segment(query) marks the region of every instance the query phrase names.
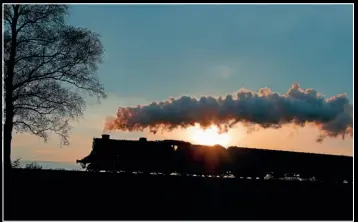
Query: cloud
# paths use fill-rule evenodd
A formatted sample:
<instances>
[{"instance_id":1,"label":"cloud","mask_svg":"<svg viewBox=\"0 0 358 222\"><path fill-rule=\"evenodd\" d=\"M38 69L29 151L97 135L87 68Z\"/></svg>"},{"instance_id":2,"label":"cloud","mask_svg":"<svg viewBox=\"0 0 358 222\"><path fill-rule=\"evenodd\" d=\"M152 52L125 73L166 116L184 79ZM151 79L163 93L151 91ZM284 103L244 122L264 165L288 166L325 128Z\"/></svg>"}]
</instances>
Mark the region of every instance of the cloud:
<instances>
[{"instance_id":1,"label":"cloud","mask_svg":"<svg viewBox=\"0 0 358 222\"><path fill-rule=\"evenodd\" d=\"M326 137L353 136L353 107L346 94L341 94L325 99L320 93L313 89L303 89L297 84L293 84L291 88L284 94L280 94L273 92L268 88L262 88L255 92L245 89L241 89L233 94L217 98L210 96L198 99L187 96L183 96L177 99L173 98L162 102L153 102L148 105L133 107L119 107L116 117L108 117L105 126L105 130L111 131L115 130L126 131L142 131L148 128L153 134L160 130L165 131L171 131L177 128L187 128L198 123L204 128L214 125L218 126L221 131L226 131L238 123L242 123L250 130L257 128L273 128L277 129L287 124L292 124L303 127L308 124L314 125L322 132L316 141L321 142Z\"/></svg>"}]
</instances>

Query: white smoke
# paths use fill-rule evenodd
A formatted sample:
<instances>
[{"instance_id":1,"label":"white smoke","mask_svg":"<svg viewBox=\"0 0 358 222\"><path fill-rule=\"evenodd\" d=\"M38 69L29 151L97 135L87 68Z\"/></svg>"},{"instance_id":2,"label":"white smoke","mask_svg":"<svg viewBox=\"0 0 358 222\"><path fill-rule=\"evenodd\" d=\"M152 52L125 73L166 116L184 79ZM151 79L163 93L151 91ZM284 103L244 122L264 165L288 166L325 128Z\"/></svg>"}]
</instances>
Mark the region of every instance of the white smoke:
<instances>
[{"instance_id":1,"label":"white smoke","mask_svg":"<svg viewBox=\"0 0 358 222\"><path fill-rule=\"evenodd\" d=\"M353 107L346 94L340 94L326 99L314 89L303 89L297 84L293 84L286 94L280 94L273 92L268 88L262 88L255 92L246 89L242 89L233 94L223 97L215 98L210 96L197 99L188 96L184 96L177 99L171 98L169 100L158 103L154 102L148 105L143 106L119 108L115 118L109 118L105 125L105 130L110 131L114 130L129 131L142 131L148 128L153 134L159 130L170 131L176 128L185 128L193 126L197 123L204 128L215 125L222 131L226 131L234 125L240 122L249 127L254 126L259 126L265 128L279 128L285 124L295 124L303 127L308 123L313 124L320 129L322 133L316 141L320 142L326 137L335 137L348 135L353 137Z\"/></svg>"}]
</instances>

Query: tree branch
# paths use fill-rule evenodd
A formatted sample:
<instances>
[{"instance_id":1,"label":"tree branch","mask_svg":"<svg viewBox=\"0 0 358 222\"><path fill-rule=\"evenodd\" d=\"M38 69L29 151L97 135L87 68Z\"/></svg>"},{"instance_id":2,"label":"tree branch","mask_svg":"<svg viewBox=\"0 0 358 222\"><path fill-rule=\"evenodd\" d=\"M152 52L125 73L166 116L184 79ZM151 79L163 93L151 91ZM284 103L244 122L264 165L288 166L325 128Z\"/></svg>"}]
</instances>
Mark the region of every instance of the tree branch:
<instances>
[{"instance_id":1,"label":"tree branch","mask_svg":"<svg viewBox=\"0 0 358 222\"><path fill-rule=\"evenodd\" d=\"M34 24L38 22L38 21L47 17L51 14L49 13L34 19L35 20L30 20L30 19L25 22L21 25L19 27L16 31L16 34L18 34L21 30L23 28L27 25L32 24ZM30 13L29 11L28 13ZM22 15L24 15L23 13Z\"/></svg>"},{"instance_id":2,"label":"tree branch","mask_svg":"<svg viewBox=\"0 0 358 222\"><path fill-rule=\"evenodd\" d=\"M32 111L38 113L40 115L48 115L50 114L58 108L56 107L55 107L46 112L41 112L37 109L39 109L39 107L31 108L32 107L20 106L16 106L15 108L15 112L16 114L16 110L19 109ZM48 110L51 107L47 107ZM45 107L44 109L46 109Z\"/></svg>"},{"instance_id":3,"label":"tree branch","mask_svg":"<svg viewBox=\"0 0 358 222\"><path fill-rule=\"evenodd\" d=\"M41 137L43 137L37 134L39 133L35 131L30 125L23 121L16 121L15 120L14 125L18 125L21 124L25 126L26 128L27 126L27 129L31 131L32 134L37 135ZM46 140L45 137L44 139Z\"/></svg>"}]
</instances>

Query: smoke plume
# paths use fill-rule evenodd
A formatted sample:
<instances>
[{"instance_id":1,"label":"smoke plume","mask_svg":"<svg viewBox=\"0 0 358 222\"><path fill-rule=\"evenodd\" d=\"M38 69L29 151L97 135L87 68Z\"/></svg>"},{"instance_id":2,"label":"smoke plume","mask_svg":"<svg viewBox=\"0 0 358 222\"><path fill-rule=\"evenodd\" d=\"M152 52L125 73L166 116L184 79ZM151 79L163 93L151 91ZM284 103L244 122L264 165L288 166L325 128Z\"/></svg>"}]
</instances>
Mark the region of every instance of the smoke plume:
<instances>
[{"instance_id":1,"label":"smoke plume","mask_svg":"<svg viewBox=\"0 0 358 222\"><path fill-rule=\"evenodd\" d=\"M193 126L197 123L203 128L216 125L222 133L240 122L249 127L278 128L285 124L294 124L302 127L308 124L312 124L319 128L322 134L316 139L319 143L326 137L335 137L348 135L353 137L353 106L350 102L346 94L340 94L326 99L314 89L303 89L297 84L293 84L286 94L280 94L273 92L268 88L262 88L255 92L245 89L241 89L235 93L224 97L215 98L210 96L197 99L187 96L183 96L177 99L171 98L169 100L161 102L154 102L148 105L133 107L129 107L119 108L115 118L108 118L105 125L105 131L119 130L124 131L141 131L148 129L155 134L158 130L169 131L178 128L185 128Z\"/></svg>"}]
</instances>

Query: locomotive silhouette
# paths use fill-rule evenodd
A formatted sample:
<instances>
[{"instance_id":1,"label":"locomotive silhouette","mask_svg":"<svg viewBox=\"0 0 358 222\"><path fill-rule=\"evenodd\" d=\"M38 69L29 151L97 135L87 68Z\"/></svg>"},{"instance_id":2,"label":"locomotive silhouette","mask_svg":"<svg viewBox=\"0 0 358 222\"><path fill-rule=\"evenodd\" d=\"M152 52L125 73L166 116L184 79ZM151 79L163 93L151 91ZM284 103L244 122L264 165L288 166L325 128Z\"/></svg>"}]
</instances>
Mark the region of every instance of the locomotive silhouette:
<instances>
[{"instance_id":1,"label":"locomotive silhouette","mask_svg":"<svg viewBox=\"0 0 358 222\"><path fill-rule=\"evenodd\" d=\"M225 148L219 145L211 146L197 145L182 141L173 140L149 141L145 138L141 138L139 140L116 140L110 139L109 135L104 134L101 138L94 138L91 153L86 157L76 162L88 171L100 172L98 171L117 172L121 171L130 172L140 172L144 174L154 173L158 173L166 175L173 173L177 173L181 175L207 175L221 177L232 173L236 178L241 177L252 177L261 179L269 173L279 176L288 175L299 174L301 178L309 178L314 177L319 180L325 182L344 181L353 182L353 157L333 155L306 153L260 149L236 147Z\"/></svg>"}]
</instances>

